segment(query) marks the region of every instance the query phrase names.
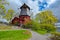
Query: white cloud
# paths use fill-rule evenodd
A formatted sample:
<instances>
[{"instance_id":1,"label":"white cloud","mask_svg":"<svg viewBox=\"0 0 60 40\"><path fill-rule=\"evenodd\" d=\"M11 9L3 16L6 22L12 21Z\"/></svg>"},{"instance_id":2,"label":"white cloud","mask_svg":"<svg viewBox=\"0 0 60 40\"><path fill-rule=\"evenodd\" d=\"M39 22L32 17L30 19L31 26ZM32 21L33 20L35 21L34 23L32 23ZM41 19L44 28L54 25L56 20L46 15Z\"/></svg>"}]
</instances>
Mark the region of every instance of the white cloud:
<instances>
[{"instance_id":1,"label":"white cloud","mask_svg":"<svg viewBox=\"0 0 60 40\"><path fill-rule=\"evenodd\" d=\"M28 4L29 4L30 7L31 5L32 10L34 13L35 16L36 14L37 13L39 9L38 5L38 1L37 0L33 2L32 0L29 0Z\"/></svg>"},{"instance_id":2,"label":"white cloud","mask_svg":"<svg viewBox=\"0 0 60 40\"><path fill-rule=\"evenodd\" d=\"M18 7L21 6L23 2L24 2L30 6L33 10L32 10L34 13L34 15L37 15L35 14L39 12L38 1L44 2L43 1L49 2L48 3L48 8L49 6L50 5L56 1L57 0L34 0L36 1L28 0L7 0L12 3L11 4L11 5L15 3L17 6ZM16 9L16 6L14 6L15 7ZM13 6L12 7L13 9Z\"/></svg>"},{"instance_id":3,"label":"white cloud","mask_svg":"<svg viewBox=\"0 0 60 40\"><path fill-rule=\"evenodd\" d=\"M25 0L25 3L27 3L31 7L31 9L34 9L32 10L34 12L34 15L36 15L36 13L38 13L39 12L38 1L40 1L43 2L44 0L35 0L36 1L28 0L27 1ZM17 11L18 9L22 5L23 2L22 1L24 1L24 0L6 0L10 2L10 7L13 8L14 10ZM50 9L53 10L54 13L55 13L55 15L59 16L60 10L58 10L60 8L60 6L55 8L50 8L50 5L56 2L56 0L45 0L48 3L48 6ZM55 4L55 5L58 5L58 4ZM60 18L60 17L57 17ZM54 10L56 10L54 11ZM59 3L60 3L60 2ZM54 6L55 7L55 6Z\"/></svg>"},{"instance_id":4,"label":"white cloud","mask_svg":"<svg viewBox=\"0 0 60 40\"><path fill-rule=\"evenodd\" d=\"M47 9L51 10L56 17L58 18L58 22L60 22L60 0L57 0L56 2L50 5Z\"/></svg>"},{"instance_id":5,"label":"white cloud","mask_svg":"<svg viewBox=\"0 0 60 40\"><path fill-rule=\"evenodd\" d=\"M57 0L50 0L48 1L50 5L51 4L55 2Z\"/></svg>"}]
</instances>

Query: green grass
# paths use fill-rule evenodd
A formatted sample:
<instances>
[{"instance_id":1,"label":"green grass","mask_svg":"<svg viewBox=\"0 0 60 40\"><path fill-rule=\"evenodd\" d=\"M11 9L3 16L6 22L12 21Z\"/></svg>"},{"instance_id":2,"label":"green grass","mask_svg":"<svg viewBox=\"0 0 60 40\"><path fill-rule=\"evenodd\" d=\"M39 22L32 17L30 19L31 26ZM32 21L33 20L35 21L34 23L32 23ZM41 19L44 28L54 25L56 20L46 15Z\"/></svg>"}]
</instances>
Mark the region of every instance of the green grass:
<instances>
[{"instance_id":1,"label":"green grass","mask_svg":"<svg viewBox=\"0 0 60 40\"><path fill-rule=\"evenodd\" d=\"M13 30L9 31L0 31L0 40L28 40L31 36L31 32L30 32L27 30Z\"/></svg>"},{"instance_id":2,"label":"green grass","mask_svg":"<svg viewBox=\"0 0 60 40\"><path fill-rule=\"evenodd\" d=\"M35 31L38 33L43 35L47 33L48 32L44 31L38 30L40 31Z\"/></svg>"},{"instance_id":3,"label":"green grass","mask_svg":"<svg viewBox=\"0 0 60 40\"><path fill-rule=\"evenodd\" d=\"M48 32L46 30L32 30L42 35L44 35Z\"/></svg>"},{"instance_id":4,"label":"green grass","mask_svg":"<svg viewBox=\"0 0 60 40\"><path fill-rule=\"evenodd\" d=\"M11 30L12 28L12 26L8 25L0 24L0 30Z\"/></svg>"}]
</instances>

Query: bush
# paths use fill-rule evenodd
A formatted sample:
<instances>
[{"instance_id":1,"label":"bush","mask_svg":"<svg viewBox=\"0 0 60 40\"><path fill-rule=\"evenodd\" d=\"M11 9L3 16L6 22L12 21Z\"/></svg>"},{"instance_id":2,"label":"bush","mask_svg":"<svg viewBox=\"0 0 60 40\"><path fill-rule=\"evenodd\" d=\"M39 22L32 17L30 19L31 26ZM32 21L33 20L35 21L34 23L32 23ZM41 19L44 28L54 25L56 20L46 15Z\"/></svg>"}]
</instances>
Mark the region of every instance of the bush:
<instances>
[{"instance_id":1,"label":"bush","mask_svg":"<svg viewBox=\"0 0 60 40\"><path fill-rule=\"evenodd\" d=\"M44 34L43 35L47 33L47 31L45 30L34 30L40 34Z\"/></svg>"},{"instance_id":2,"label":"bush","mask_svg":"<svg viewBox=\"0 0 60 40\"><path fill-rule=\"evenodd\" d=\"M33 21L31 21L23 25L23 28L26 28L31 29L39 33L44 34L52 32L55 32L56 31L56 27L54 25L50 24L41 24L37 22Z\"/></svg>"},{"instance_id":3,"label":"bush","mask_svg":"<svg viewBox=\"0 0 60 40\"><path fill-rule=\"evenodd\" d=\"M26 28L31 28L32 26L31 27L32 23L30 20L29 22L28 22L21 27Z\"/></svg>"},{"instance_id":4,"label":"bush","mask_svg":"<svg viewBox=\"0 0 60 40\"><path fill-rule=\"evenodd\" d=\"M40 30L40 24L37 22L32 22L32 28L30 29L35 30Z\"/></svg>"},{"instance_id":5,"label":"bush","mask_svg":"<svg viewBox=\"0 0 60 40\"><path fill-rule=\"evenodd\" d=\"M23 28L29 28L33 30L37 30L40 29L40 24L36 22L32 21L29 22L23 25Z\"/></svg>"},{"instance_id":6,"label":"bush","mask_svg":"<svg viewBox=\"0 0 60 40\"><path fill-rule=\"evenodd\" d=\"M56 27L54 25L48 24L40 24L41 31L42 30L46 30L49 34L49 32L53 32L56 31Z\"/></svg>"},{"instance_id":7,"label":"bush","mask_svg":"<svg viewBox=\"0 0 60 40\"><path fill-rule=\"evenodd\" d=\"M60 40L60 32L53 32L55 33L51 33L51 35L50 40Z\"/></svg>"}]
</instances>

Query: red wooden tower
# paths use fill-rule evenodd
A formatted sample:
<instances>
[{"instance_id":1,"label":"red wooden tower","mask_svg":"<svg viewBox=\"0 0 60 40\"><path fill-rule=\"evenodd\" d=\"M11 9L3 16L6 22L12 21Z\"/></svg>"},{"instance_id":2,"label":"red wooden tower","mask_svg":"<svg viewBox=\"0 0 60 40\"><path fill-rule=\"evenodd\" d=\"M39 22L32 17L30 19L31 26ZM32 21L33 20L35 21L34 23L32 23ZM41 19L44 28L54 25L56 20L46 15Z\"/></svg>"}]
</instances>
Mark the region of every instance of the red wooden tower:
<instances>
[{"instance_id":1,"label":"red wooden tower","mask_svg":"<svg viewBox=\"0 0 60 40\"><path fill-rule=\"evenodd\" d=\"M19 17L20 18L15 17L12 21L13 24L17 23L20 24L24 24L28 22L29 20L30 22L30 14L29 16L30 12L30 7L28 6L24 3L20 8L21 10Z\"/></svg>"}]
</instances>

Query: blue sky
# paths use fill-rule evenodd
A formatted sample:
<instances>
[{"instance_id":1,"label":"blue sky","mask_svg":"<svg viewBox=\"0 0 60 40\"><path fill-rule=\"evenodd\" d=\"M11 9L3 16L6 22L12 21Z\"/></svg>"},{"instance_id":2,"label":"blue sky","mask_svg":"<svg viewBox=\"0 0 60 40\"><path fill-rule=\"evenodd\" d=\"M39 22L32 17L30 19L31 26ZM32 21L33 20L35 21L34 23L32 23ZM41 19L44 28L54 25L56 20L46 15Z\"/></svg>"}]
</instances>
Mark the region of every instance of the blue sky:
<instances>
[{"instance_id":1,"label":"blue sky","mask_svg":"<svg viewBox=\"0 0 60 40\"><path fill-rule=\"evenodd\" d=\"M19 7L24 3L26 3L28 6L29 4L29 6L35 14L38 13L38 12L43 10L47 8L52 4L57 1L55 0L7 0L10 2L10 6L8 6L14 9L14 10L18 10Z\"/></svg>"},{"instance_id":2,"label":"blue sky","mask_svg":"<svg viewBox=\"0 0 60 40\"><path fill-rule=\"evenodd\" d=\"M35 16L38 12L49 9L50 11L51 9L53 13L60 21L60 0L7 0L10 4L10 6L8 7L7 5L8 9L10 7L11 8L15 10L15 11L19 11L18 8L24 3L25 3L32 9L34 10L32 10Z\"/></svg>"}]
</instances>

